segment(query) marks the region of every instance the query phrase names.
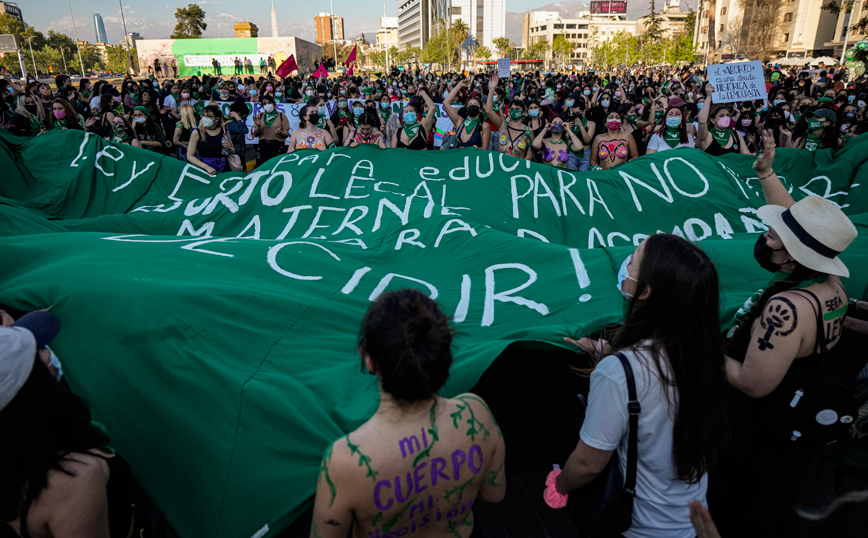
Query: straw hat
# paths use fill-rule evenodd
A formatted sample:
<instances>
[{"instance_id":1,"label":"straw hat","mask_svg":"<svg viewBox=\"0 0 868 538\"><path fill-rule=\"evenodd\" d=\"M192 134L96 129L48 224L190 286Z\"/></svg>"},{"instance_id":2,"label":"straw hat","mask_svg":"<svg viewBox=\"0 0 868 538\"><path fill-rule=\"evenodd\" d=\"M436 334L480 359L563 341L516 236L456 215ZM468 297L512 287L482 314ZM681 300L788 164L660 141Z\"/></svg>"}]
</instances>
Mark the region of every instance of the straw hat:
<instances>
[{"instance_id":1,"label":"straw hat","mask_svg":"<svg viewBox=\"0 0 868 538\"><path fill-rule=\"evenodd\" d=\"M823 273L849 277L849 271L838 257L857 236L857 230L851 221L834 203L817 196L808 196L787 209L777 205L767 205L758 209L757 214L764 223L774 229L782 241L784 246L793 259L806 267Z\"/></svg>"}]
</instances>

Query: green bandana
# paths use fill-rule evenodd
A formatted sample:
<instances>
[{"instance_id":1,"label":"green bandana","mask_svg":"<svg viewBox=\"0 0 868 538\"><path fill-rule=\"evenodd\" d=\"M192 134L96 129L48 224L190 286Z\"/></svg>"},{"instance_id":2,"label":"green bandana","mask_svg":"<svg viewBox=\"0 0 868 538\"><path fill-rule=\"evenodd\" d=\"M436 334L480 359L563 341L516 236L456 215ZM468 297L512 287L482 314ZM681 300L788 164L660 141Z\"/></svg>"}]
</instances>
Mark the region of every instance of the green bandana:
<instances>
[{"instance_id":1,"label":"green bandana","mask_svg":"<svg viewBox=\"0 0 868 538\"><path fill-rule=\"evenodd\" d=\"M721 147L725 147L729 141L732 134L730 129L719 130L713 127L710 131L714 139Z\"/></svg>"},{"instance_id":2,"label":"green bandana","mask_svg":"<svg viewBox=\"0 0 868 538\"><path fill-rule=\"evenodd\" d=\"M665 141L671 148L675 148L681 141L681 137L680 128L674 128L667 127L664 132L664 136L663 137Z\"/></svg>"},{"instance_id":3,"label":"green bandana","mask_svg":"<svg viewBox=\"0 0 868 538\"><path fill-rule=\"evenodd\" d=\"M270 128L273 123L277 117L278 116L278 112L275 108L275 111L271 113L264 112L264 123L266 127Z\"/></svg>"},{"instance_id":4,"label":"green bandana","mask_svg":"<svg viewBox=\"0 0 868 538\"><path fill-rule=\"evenodd\" d=\"M410 124L404 123L403 129L406 134L408 138L408 142L414 139L418 133L421 126L419 122L417 121Z\"/></svg>"},{"instance_id":5,"label":"green bandana","mask_svg":"<svg viewBox=\"0 0 868 538\"><path fill-rule=\"evenodd\" d=\"M480 120L478 116L474 118L469 117L465 119L463 124L466 134L470 135L476 127Z\"/></svg>"},{"instance_id":6,"label":"green bandana","mask_svg":"<svg viewBox=\"0 0 868 538\"><path fill-rule=\"evenodd\" d=\"M629 123L633 124L637 118L637 115L633 114L630 114L626 115L626 118Z\"/></svg>"},{"instance_id":7,"label":"green bandana","mask_svg":"<svg viewBox=\"0 0 868 538\"><path fill-rule=\"evenodd\" d=\"M193 99L199 99L199 93L197 92L192 92L191 95Z\"/></svg>"},{"instance_id":8,"label":"green bandana","mask_svg":"<svg viewBox=\"0 0 868 538\"><path fill-rule=\"evenodd\" d=\"M659 120L663 118L664 111L658 110L659 111L655 111L655 119L659 121Z\"/></svg>"},{"instance_id":9,"label":"green bandana","mask_svg":"<svg viewBox=\"0 0 868 538\"><path fill-rule=\"evenodd\" d=\"M128 95L131 99L132 101L137 102L138 102L139 98L139 95L137 94L132 93L128 93Z\"/></svg>"},{"instance_id":10,"label":"green bandana","mask_svg":"<svg viewBox=\"0 0 868 538\"><path fill-rule=\"evenodd\" d=\"M812 152L822 148L821 135L813 135L809 133L806 138L804 149Z\"/></svg>"}]
</instances>

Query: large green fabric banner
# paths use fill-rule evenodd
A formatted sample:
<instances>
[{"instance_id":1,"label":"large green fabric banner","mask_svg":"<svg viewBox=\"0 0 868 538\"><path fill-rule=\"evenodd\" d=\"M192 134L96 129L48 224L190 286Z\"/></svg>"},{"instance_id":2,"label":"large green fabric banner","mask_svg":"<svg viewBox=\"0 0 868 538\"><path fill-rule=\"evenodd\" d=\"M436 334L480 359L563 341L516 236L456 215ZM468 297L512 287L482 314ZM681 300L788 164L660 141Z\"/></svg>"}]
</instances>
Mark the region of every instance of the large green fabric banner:
<instances>
[{"instance_id":1,"label":"large green fabric banner","mask_svg":"<svg viewBox=\"0 0 868 538\"><path fill-rule=\"evenodd\" d=\"M563 335L582 336L621 318L624 302L615 286L619 263L648 233L673 232L700 243L716 262L721 276L722 318L726 319L770 277L752 259L753 241L765 229L754 213L764 202L750 156L711 157L695 149L672 150L647 156L608 172L566 172L485 151L416 152L359 147L287 154L248 174L226 173L213 177L179 161L75 131L53 131L30 141L0 133L0 302L25 310L52 307L64 324L55 346L72 388L91 402L95 419L107 425L115 446L129 459L137 476L182 537L272 535L293 521L312 499L322 452L330 441L358 426L375 411L378 395L373 377L360 374L356 345L358 325L369 302L386 290L412 286L428 292L452 318L456 329L455 359L445 396L468 390L507 344L520 341L562 345ZM861 235L842 257L853 275L844 282L851 297L867 298L868 232L868 137L862 136L837 153L779 150L774 166L796 199L815 194L837 203L856 223Z\"/></svg>"}]
</instances>

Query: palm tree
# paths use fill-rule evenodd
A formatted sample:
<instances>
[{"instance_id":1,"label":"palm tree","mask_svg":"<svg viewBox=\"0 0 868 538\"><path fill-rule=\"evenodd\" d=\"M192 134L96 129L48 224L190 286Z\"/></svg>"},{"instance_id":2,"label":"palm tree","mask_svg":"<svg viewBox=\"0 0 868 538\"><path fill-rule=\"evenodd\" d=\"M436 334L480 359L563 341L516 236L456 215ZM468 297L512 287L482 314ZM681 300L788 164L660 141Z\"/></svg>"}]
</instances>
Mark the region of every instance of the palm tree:
<instances>
[{"instance_id":1,"label":"palm tree","mask_svg":"<svg viewBox=\"0 0 868 538\"><path fill-rule=\"evenodd\" d=\"M455 44L459 52L459 70L460 66L461 51L460 47L470 31L470 27L462 19L458 19L452 23L451 30L452 38L455 39Z\"/></svg>"}]
</instances>

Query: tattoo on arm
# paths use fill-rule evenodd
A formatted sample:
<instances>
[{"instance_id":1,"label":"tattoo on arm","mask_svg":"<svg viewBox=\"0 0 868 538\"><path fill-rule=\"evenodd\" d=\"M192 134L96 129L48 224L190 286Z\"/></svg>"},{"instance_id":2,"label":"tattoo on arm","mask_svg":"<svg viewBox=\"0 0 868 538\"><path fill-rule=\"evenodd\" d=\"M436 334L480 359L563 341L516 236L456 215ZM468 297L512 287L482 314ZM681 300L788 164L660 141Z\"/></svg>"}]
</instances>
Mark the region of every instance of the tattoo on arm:
<instances>
[{"instance_id":1,"label":"tattoo on arm","mask_svg":"<svg viewBox=\"0 0 868 538\"><path fill-rule=\"evenodd\" d=\"M788 299L781 297L773 297L767 304L760 318L761 327L765 330L765 334L757 339L758 346L760 351L774 348L774 346L770 341L771 335L780 336L786 336L792 333L795 329L797 325L797 314L795 306Z\"/></svg>"}]
</instances>

